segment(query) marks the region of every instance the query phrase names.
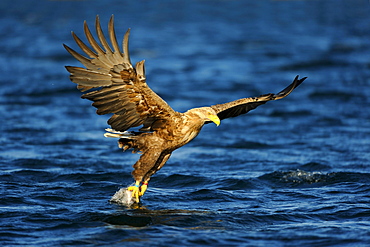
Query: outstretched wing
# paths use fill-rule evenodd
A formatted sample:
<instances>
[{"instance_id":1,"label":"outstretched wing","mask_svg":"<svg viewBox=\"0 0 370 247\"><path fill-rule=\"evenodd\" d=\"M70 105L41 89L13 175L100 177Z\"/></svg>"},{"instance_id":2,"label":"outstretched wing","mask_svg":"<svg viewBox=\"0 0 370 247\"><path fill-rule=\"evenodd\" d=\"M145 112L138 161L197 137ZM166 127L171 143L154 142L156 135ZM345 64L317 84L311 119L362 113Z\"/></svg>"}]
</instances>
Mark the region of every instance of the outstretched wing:
<instances>
[{"instance_id":1,"label":"outstretched wing","mask_svg":"<svg viewBox=\"0 0 370 247\"><path fill-rule=\"evenodd\" d=\"M78 84L77 88L84 92L89 91L81 97L94 101L92 105L97 108L97 114L114 114L107 122L115 131L124 131L132 127L136 127L143 124L146 130L152 130L153 125L157 120L162 123L170 120L172 115L177 114L167 103L148 87L145 76L144 61L138 62L134 68L131 64L128 49L128 39L130 30L128 30L124 36L123 43L123 52L121 52L115 36L113 16L111 18L108 27L109 36L111 47L103 34L98 15L96 18L96 31L100 44L95 39L91 33L85 20L84 25L84 31L88 42L92 48L90 48L78 38L76 34L72 32L72 36L80 48L88 57L82 55L65 45L64 46L68 52L85 66L85 68L80 67L66 66L66 69L71 73L70 78L74 83Z\"/></svg>"},{"instance_id":2,"label":"outstretched wing","mask_svg":"<svg viewBox=\"0 0 370 247\"><path fill-rule=\"evenodd\" d=\"M294 80L290 85L280 92L276 94L271 94L273 93L263 95L256 97L245 98L226 103L222 104L219 104L211 106L216 112L220 120L227 118L234 117L244 114L248 112L269 101L274 100L282 99L288 95L306 79L307 77L300 79L299 80L297 75Z\"/></svg>"}]
</instances>

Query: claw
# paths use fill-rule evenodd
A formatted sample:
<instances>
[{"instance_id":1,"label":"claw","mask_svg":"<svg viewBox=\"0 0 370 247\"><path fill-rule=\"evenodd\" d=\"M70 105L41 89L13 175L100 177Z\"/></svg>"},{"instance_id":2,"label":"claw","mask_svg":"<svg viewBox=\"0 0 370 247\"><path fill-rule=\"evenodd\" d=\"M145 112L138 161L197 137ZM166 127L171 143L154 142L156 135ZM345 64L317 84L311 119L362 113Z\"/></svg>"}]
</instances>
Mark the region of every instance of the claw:
<instances>
[{"instance_id":1,"label":"claw","mask_svg":"<svg viewBox=\"0 0 370 247\"><path fill-rule=\"evenodd\" d=\"M135 186L131 186L127 188L127 190L132 191L132 198L133 196L138 204L140 201L139 197L141 196L140 193L139 184L141 183L136 182Z\"/></svg>"},{"instance_id":2,"label":"claw","mask_svg":"<svg viewBox=\"0 0 370 247\"><path fill-rule=\"evenodd\" d=\"M131 186L127 188L128 191L132 191L132 197L135 198L136 203L139 203L140 201L140 197L143 196L146 191L148 186L148 182L147 181L143 182L142 186L140 186L140 181L136 181L134 186Z\"/></svg>"},{"instance_id":3,"label":"claw","mask_svg":"<svg viewBox=\"0 0 370 247\"><path fill-rule=\"evenodd\" d=\"M132 197L134 197L136 202L139 203L140 199L139 198L140 195L138 194L140 194L139 187L133 186L131 186L127 188L127 190L132 191Z\"/></svg>"}]
</instances>

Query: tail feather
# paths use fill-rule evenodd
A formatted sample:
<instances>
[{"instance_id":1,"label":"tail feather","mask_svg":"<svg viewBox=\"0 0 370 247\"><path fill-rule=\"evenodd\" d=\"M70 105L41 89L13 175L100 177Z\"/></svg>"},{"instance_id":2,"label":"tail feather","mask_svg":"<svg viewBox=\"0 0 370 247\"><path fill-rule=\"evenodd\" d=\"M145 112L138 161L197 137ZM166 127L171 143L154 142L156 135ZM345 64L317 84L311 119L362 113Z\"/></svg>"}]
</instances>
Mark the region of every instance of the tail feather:
<instances>
[{"instance_id":1,"label":"tail feather","mask_svg":"<svg viewBox=\"0 0 370 247\"><path fill-rule=\"evenodd\" d=\"M116 138L126 138L130 139L135 136L135 134L134 132L124 131L125 132L118 131L108 128L104 130L108 131L104 134L105 137Z\"/></svg>"},{"instance_id":2,"label":"tail feather","mask_svg":"<svg viewBox=\"0 0 370 247\"><path fill-rule=\"evenodd\" d=\"M122 132L107 128L108 129L104 129L108 132L104 134L105 137L120 138L118 141L118 147L123 149L124 152L128 149L133 149L132 151L133 153L140 152L141 150L140 146L137 142L138 138L139 137L141 133L139 132L134 132L126 131Z\"/></svg>"}]
</instances>

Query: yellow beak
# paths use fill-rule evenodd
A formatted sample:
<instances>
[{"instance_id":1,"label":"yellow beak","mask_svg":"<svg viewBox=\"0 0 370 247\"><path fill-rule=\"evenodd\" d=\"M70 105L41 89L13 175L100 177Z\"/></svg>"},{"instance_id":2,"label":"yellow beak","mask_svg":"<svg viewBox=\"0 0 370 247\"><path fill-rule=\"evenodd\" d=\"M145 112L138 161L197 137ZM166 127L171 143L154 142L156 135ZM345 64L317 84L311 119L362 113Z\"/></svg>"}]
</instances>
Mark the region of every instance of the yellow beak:
<instances>
[{"instance_id":1,"label":"yellow beak","mask_svg":"<svg viewBox=\"0 0 370 247\"><path fill-rule=\"evenodd\" d=\"M215 123L217 127L218 126L220 125L220 120L218 116L216 115L211 115L211 113L208 117L208 119Z\"/></svg>"}]
</instances>

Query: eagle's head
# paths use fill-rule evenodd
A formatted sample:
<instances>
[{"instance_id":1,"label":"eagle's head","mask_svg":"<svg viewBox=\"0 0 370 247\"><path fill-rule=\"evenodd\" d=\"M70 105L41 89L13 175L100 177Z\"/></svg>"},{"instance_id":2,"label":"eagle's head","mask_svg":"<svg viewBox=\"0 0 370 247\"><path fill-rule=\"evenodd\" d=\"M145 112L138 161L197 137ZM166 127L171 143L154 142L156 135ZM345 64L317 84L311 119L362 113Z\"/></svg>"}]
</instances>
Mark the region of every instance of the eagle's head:
<instances>
[{"instance_id":1,"label":"eagle's head","mask_svg":"<svg viewBox=\"0 0 370 247\"><path fill-rule=\"evenodd\" d=\"M218 127L220 124L220 120L215 111L215 110L210 107L203 107L199 108L194 108L188 111L195 115L196 115L206 123L212 122L216 124Z\"/></svg>"}]
</instances>

